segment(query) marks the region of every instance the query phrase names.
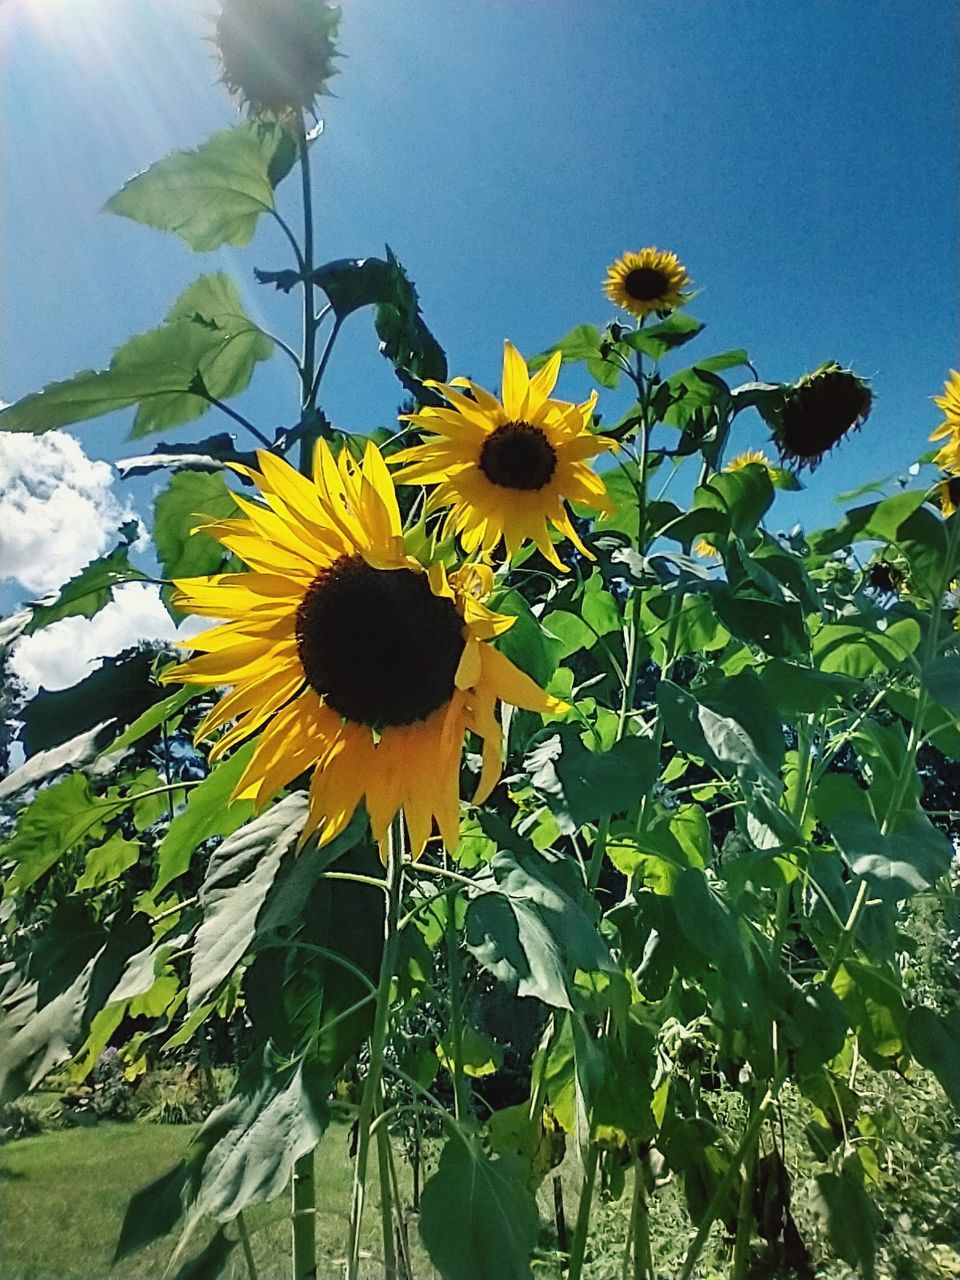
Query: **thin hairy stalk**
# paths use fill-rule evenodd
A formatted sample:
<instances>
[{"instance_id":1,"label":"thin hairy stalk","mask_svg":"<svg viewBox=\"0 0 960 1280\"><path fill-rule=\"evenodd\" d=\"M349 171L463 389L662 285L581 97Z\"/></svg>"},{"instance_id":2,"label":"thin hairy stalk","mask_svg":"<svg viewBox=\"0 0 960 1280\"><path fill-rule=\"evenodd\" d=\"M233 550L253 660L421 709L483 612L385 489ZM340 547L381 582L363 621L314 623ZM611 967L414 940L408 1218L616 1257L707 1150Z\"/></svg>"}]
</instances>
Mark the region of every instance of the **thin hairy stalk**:
<instances>
[{"instance_id":1,"label":"thin hairy stalk","mask_svg":"<svg viewBox=\"0 0 960 1280\"><path fill-rule=\"evenodd\" d=\"M249 431L265 448L270 449L271 441L251 422L224 402L204 391L193 393L199 395L203 399Z\"/></svg>"},{"instance_id":2,"label":"thin hairy stalk","mask_svg":"<svg viewBox=\"0 0 960 1280\"><path fill-rule=\"evenodd\" d=\"M383 1250L384 1272L384 1280L397 1280L397 1264L393 1228L393 1193L389 1168L389 1150L390 1142L388 1125L384 1123L378 1127L376 1135L377 1147L381 1226Z\"/></svg>"},{"instance_id":3,"label":"thin hairy stalk","mask_svg":"<svg viewBox=\"0 0 960 1280\"><path fill-rule=\"evenodd\" d=\"M242 1210L237 1215L237 1227L247 1269L249 1280L258 1280L258 1274L253 1255L248 1232Z\"/></svg>"},{"instance_id":4,"label":"thin hairy stalk","mask_svg":"<svg viewBox=\"0 0 960 1280\"><path fill-rule=\"evenodd\" d=\"M587 1156L569 1265L567 1280L581 1280L591 1212L599 1155L599 1150L596 1145L591 1144Z\"/></svg>"},{"instance_id":5,"label":"thin hairy stalk","mask_svg":"<svg viewBox=\"0 0 960 1280\"><path fill-rule=\"evenodd\" d=\"M754 1173L756 1166L761 1129L758 1127L755 1139L745 1153L743 1164L743 1173L738 1201L737 1220L730 1280L746 1280L749 1257L749 1249L754 1227L752 1208ZM753 1104L757 1103L757 1093L754 1091Z\"/></svg>"},{"instance_id":6,"label":"thin hairy stalk","mask_svg":"<svg viewBox=\"0 0 960 1280\"><path fill-rule=\"evenodd\" d=\"M452 898L447 904L446 937L453 1059L454 1114L457 1120L461 1120L466 1110L466 1094L463 1061L463 1026L461 992L462 977L456 919L456 899Z\"/></svg>"},{"instance_id":7,"label":"thin hairy stalk","mask_svg":"<svg viewBox=\"0 0 960 1280\"><path fill-rule=\"evenodd\" d=\"M347 1258L347 1280L358 1280L360 1236L366 1192L366 1182L374 1105L379 1095L384 1052L387 1037L391 990L399 938L397 927L402 887L402 818L398 816L392 822L389 828L387 878L389 890L384 922L384 944L382 952L373 1030L371 1034L369 1067L361 1098L358 1120L358 1140L354 1179Z\"/></svg>"},{"instance_id":8,"label":"thin hairy stalk","mask_svg":"<svg viewBox=\"0 0 960 1280\"><path fill-rule=\"evenodd\" d=\"M292 1268L292 1280L316 1280L317 1274L316 1245L316 1215L314 1169L314 1149L294 1162L291 1184Z\"/></svg>"}]
</instances>

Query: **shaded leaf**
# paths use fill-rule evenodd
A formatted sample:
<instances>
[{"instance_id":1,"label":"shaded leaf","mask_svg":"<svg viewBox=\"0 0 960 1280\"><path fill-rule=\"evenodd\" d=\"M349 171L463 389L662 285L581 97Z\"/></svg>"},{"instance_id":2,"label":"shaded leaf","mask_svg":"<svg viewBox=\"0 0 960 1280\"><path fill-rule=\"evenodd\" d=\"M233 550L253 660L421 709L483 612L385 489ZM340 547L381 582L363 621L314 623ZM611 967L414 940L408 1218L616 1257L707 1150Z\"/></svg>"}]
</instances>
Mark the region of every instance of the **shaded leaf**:
<instances>
[{"instance_id":1,"label":"shaded leaf","mask_svg":"<svg viewBox=\"0 0 960 1280\"><path fill-rule=\"evenodd\" d=\"M906 1025L908 1048L920 1064L933 1072L956 1110L960 1112L960 1008L954 1007L942 1016L926 1006L917 1006L910 1010Z\"/></svg>"},{"instance_id":2,"label":"shaded leaf","mask_svg":"<svg viewBox=\"0 0 960 1280\"><path fill-rule=\"evenodd\" d=\"M154 537L157 555L167 579L215 574L224 568L228 554L221 545L204 532L201 526L212 521L233 518L239 514L239 509L221 473L179 472L173 476L165 489L157 496L154 506ZM169 589L164 590L164 599L170 613L176 621L186 615L169 603Z\"/></svg>"},{"instance_id":3,"label":"shaded leaf","mask_svg":"<svg viewBox=\"0 0 960 1280\"><path fill-rule=\"evenodd\" d=\"M113 720L107 720L100 723L58 746L37 753L0 782L0 801L45 782L63 770L78 768L96 756L108 739Z\"/></svg>"},{"instance_id":4,"label":"shaded leaf","mask_svg":"<svg viewBox=\"0 0 960 1280\"><path fill-rule=\"evenodd\" d=\"M156 702L161 691L152 674L153 656L150 652L128 651L103 660L98 668L76 684L64 690L49 691L42 688L20 711L19 717L23 722L21 738L28 756L58 745L110 718L117 729L128 725Z\"/></svg>"},{"instance_id":5,"label":"shaded leaf","mask_svg":"<svg viewBox=\"0 0 960 1280\"><path fill-rule=\"evenodd\" d=\"M475 1138L465 1142L455 1137L445 1144L435 1173L425 1184L421 1199L420 1230L429 1258L445 1280L527 1280L531 1276L530 1257L538 1239L539 1217L535 1201L522 1176L522 1162L509 1158L487 1159Z\"/></svg>"},{"instance_id":6,"label":"shaded leaf","mask_svg":"<svg viewBox=\"0 0 960 1280\"><path fill-rule=\"evenodd\" d=\"M859 1269L866 1280L872 1280L875 1275L876 1232L879 1216L876 1208L864 1190L861 1180L845 1168L841 1174L821 1173L815 1177L816 1190L812 1199L813 1212L820 1220L837 1255L852 1266Z\"/></svg>"},{"instance_id":7,"label":"shaded leaf","mask_svg":"<svg viewBox=\"0 0 960 1280\"><path fill-rule=\"evenodd\" d=\"M567 725L562 730L542 743L525 758L524 767L528 770L532 784L546 796L549 805L565 833L574 832L587 823L623 812L638 804L649 792L656 778L659 754L653 740L634 737L620 739L606 752L589 751L581 742L579 728Z\"/></svg>"},{"instance_id":8,"label":"shaded leaf","mask_svg":"<svg viewBox=\"0 0 960 1280\"><path fill-rule=\"evenodd\" d=\"M5 894L16 894L31 886L67 852L81 841L101 834L104 829L103 811L95 806L88 782L80 773L74 773L51 786L41 790L28 807L19 814L14 834L2 847L2 859L17 863L4 885Z\"/></svg>"}]
</instances>

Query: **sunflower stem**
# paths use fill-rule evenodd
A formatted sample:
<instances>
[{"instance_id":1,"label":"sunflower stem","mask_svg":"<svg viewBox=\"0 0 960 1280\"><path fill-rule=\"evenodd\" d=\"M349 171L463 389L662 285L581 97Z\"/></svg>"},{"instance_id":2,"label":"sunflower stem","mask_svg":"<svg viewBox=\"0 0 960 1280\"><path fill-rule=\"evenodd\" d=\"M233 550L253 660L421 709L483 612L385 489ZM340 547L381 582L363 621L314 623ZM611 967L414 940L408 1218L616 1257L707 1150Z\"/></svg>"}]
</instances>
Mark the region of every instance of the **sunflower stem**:
<instances>
[{"instance_id":1,"label":"sunflower stem","mask_svg":"<svg viewBox=\"0 0 960 1280\"><path fill-rule=\"evenodd\" d=\"M393 1198L389 1167L389 1145L390 1141L388 1124L384 1122L378 1126L376 1135L377 1145L381 1224L383 1246L384 1280L397 1280L397 1261L393 1229ZM383 1103L381 1086L381 1116Z\"/></svg>"},{"instance_id":2,"label":"sunflower stem","mask_svg":"<svg viewBox=\"0 0 960 1280\"><path fill-rule=\"evenodd\" d=\"M370 1063L361 1099L358 1121L358 1141L354 1178L347 1258L347 1280L358 1280L360 1236L365 1198L367 1172L374 1105L379 1095L389 1017L390 999L399 935L397 927L402 886L402 819L398 814L390 825L388 839L387 878L389 889L384 924L384 944L382 952L373 1029L370 1040Z\"/></svg>"},{"instance_id":3,"label":"sunflower stem","mask_svg":"<svg viewBox=\"0 0 960 1280\"><path fill-rule=\"evenodd\" d=\"M292 1266L292 1280L316 1280L317 1274L316 1241L316 1216L314 1170L314 1149L295 1162L291 1182Z\"/></svg>"},{"instance_id":4,"label":"sunflower stem","mask_svg":"<svg viewBox=\"0 0 960 1280\"><path fill-rule=\"evenodd\" d=\"M461 972L456 917L456 897L452 896L447 904L446 934L453 1059L454 1111L455 1117L459 1122L464 1114L466 1098L463 1059L463 1032L462 1009L460 992Z\"/></svg>"},{"instance_id":5,"label":"sunflower stem","mask_svg":"<svg viewBox=\"0 0 960 1280\"><path fill-rule=\"evenodd\" d=\"M580 1280L584 1261L599 1155L599 1149L595 1144L591 1144L587 1156L569 1265L567 1280Z\"/></svg>"}]
</instances>

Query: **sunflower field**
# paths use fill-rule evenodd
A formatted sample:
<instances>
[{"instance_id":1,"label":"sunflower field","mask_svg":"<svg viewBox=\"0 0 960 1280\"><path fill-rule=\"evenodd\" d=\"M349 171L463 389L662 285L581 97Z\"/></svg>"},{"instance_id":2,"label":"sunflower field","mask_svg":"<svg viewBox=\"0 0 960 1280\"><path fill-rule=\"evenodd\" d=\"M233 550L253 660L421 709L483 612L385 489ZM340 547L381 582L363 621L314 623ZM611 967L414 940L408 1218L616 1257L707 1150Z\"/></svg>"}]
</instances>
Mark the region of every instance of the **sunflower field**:
<instances>
[{"instance_id":1,"label":"sunflower field","mask_svg":"<svg viewBox=\"0 0 960 1280\"><path fill-rule=\"evenodd\" d=\"M128 1081L229 1040L237 1071L176 1165L132 1195L115 1250L120 1260L178 1228L171 1277L258 1276L251 1209L284 1195L289 1200L289 1275L317 1277L315 1169L333 1122L348 1125L352 1181L340 1270L347 1280L700 1277L947 1276L960 1260L956 1207L918 1210L907 1246L895 1212L912 1097L942 1120L960 1105L960 987L946 955L957 928L955 847L960 800L946 783L960 760L960 373L946 378L934 448L908 476L854 493L834 527L775 533L775 501L870 426L870 380L831 358L787 383L762 381L743 348L716 352L698 319L692 271L669 248L624 247L575 327L538 353L504 342L500 385L484 387L449 362L394 254L322 262L315 219L316 108L336 68L339 10L319 0L222 0L214 31L223 84L242 110L235 126L150 164L111 198L109 212L176 236L197 252L250 245L263 221L281 225L290 260L256 276L287 299L301 339L291 346L246 314L237 283L223 272L198 275L154 329L130 338L104 367L57 381L1 410L0 433L41 433L129 408L136 442L218 413L232 430L146 448L121 467L160 479L147 571L133 528L50 597L0 622L0 645L105 607L121 584L155 578L174 619L192 619L179 650L148 644L120 654L65 691L40 693L15 711L24 759L1 781L0 1099L12 1103L56 1073L79 1088L111 1053ZM394 426L364 438L338 429L324 412L324 380L345 321L362 311L399 384ZM230 404L271 357L286 361L300 416L285 426L250 421ZM768 447L737 451L741 414L763 421ZM556 395L570 366L594 388L578 403ZM298 191L300 222L284 220L274 195L283 183ZM376 1256L360 1246L369 1218L379 1219ZM627 387L632 403L619 417L603 401Z\"/></svg>"}]
</instances>

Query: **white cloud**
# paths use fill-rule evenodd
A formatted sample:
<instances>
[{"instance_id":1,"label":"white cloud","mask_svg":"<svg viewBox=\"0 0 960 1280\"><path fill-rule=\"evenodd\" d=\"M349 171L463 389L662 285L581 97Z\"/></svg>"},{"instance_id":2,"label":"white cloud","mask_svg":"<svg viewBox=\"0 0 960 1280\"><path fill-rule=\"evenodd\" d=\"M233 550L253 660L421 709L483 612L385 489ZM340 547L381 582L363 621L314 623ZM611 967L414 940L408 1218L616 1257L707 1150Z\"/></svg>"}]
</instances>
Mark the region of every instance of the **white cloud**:
<instances>
[{"instance_id":1,"label":"white cloud","mask_svg":"<svg viewBox=\"0 0 960 1280\"><path fill-rule=\"evenodd\" d=\"M90 619L72 618L65 619L18 641L12 650L11 665L13 672L23 680L29 697L40 687L55 689L68 687L89 674L100 657L116 654L144 639L167 640L185 637L208 625L208 619L189 618L177 629L163 606L156 586L132 582L117 587L113 601Z\"/></svg>"},{"instance_id":2,"label":"white cloud","mask_svg":"<svg viewBox=\"0 0 960 1280\"><path fill-rule=\"evenodd\" d=\"M113 491L114 474L109 464L89 459L75 438L60 430L38 435L0 433L0 580L13 579L34 596L53 590L110 547L119 524L133 516L132 507L121 502Z\"/></svg>"}]
</instances>

